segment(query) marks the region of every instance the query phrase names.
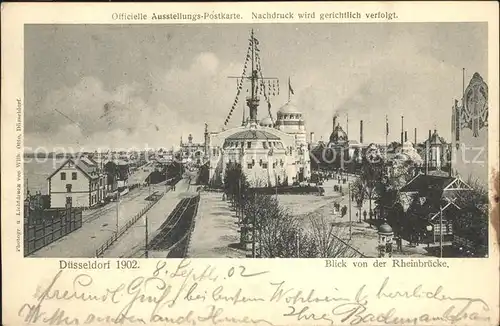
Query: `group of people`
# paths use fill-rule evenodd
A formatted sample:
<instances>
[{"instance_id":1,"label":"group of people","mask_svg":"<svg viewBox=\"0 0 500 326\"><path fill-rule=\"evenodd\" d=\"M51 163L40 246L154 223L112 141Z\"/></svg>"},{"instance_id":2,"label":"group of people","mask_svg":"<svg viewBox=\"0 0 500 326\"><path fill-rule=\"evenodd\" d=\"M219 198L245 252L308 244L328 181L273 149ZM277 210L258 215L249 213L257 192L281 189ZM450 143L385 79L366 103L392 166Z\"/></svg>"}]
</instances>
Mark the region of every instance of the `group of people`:
<instances>
[{"instance_id":1,"label":"group of people","mask_svg":"<svg viewBox=\"0 0 500 326\"><path fill-rule=\"evenodd\" d=\"M371 219L377 218L376 212L372 210L371 209L369 213L365 210L364 209L362 215L365 222L367 219L367 215ZM359 212L356 212L356 217L359 218Z\"/></svg>"}]
</instances>

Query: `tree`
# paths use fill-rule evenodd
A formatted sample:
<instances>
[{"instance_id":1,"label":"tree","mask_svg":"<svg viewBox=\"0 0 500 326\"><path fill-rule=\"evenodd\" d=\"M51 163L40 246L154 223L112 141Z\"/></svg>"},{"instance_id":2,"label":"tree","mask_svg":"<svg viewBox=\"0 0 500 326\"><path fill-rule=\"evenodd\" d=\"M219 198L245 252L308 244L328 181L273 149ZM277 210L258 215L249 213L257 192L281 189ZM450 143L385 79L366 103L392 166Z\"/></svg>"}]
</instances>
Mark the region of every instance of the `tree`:
<instances>
[{"instance_id":1,"label":"tree","mask_svg":"<svg viewBox=\"0 0 500 326\"><path fill-rule=\"evenodd\" d=\"M346 242L341 239L345 233L345 228L341 228L326 220L324 215L310 217L311 231L312 235L311 235L314 245L315 257L322 258L331 258L342 257L349 258L356 257L359 253L355 250Z\"/></svg>"},{"instance_id":2,"label":"tree","mask_svg":"<svg viewBox=\"0 0 500 326\"><path fill-rule=\"evenodd\" d=\"M354 182L351 185L351 192L359 212L358 216L359 218L359 222L361 222L361 216L362 206L366 197L366 187L361 178L356 178Z\"/></svg>"},{"instance_id":3,"label":"tree","mask_svg":"<svg viewBox=\"0 0 500 326\"><path fill-rule=\"evenodd\" d=\"M243 171L240 164L232 163L228 163L225 173L224 178L224 190L225 192L231 200L233 205L241 206L243 204L242 202L247 194L249 186L246 176Z\"/></svg>"},{"instance_id":4,"label":"tree","mask_svg":"<svg viewBox=\"0 0 500 326\"><path fill-rule=\"evenodd\" d=\"M376 189L378 185L382 182L384 171L384 163L380 157L375 160L364 158L361 172L360 177L360 182L364 185L367 199L369 200L369 211L372 212L372 201L376 193Z\"/></svg>"},{"instance_id":5,"label":"tree","mask_svg":"<svg viewBox=\"0 0 500 326\"><path fill-rule=\"evenodd\" d=\"M244 208L245 218L244 223L249 224L255 224L256 232L256 240L259 244L260 248L261 257L275 258L276 257L287 258L300 256L301 257L312 257L315 253L315 248L310 237L306 233L300 232L301 228L300 221L286 210L279 205L278 201L274 196L252 193L245 202Z\"/></svg>"},{"instance_id":6,"label":"tree","mask_svg":"<svg viewBox=\"0 0 500 326\"><path fill-rule=\"evenodd\" d=\"M204 185L208 184L209 180L209 167L207 162L200 167L199 172L197 179L197 184L204 184Z\"/></svg>"},{"instance_id":7,"label":"tree","mask_svg":"<svg viewBox=\"0 0 500 326\"><path fill-rule=\"evenodd\" d=\"M466 236L470 240L479 245L487 246L488 242L488 190L476 180L468 179L467 184L472 187L472 190L464 190L458 192L455 202L460 208L459 212L454 221L454 227L457 232Z\"/></svg>"}]
</instances>

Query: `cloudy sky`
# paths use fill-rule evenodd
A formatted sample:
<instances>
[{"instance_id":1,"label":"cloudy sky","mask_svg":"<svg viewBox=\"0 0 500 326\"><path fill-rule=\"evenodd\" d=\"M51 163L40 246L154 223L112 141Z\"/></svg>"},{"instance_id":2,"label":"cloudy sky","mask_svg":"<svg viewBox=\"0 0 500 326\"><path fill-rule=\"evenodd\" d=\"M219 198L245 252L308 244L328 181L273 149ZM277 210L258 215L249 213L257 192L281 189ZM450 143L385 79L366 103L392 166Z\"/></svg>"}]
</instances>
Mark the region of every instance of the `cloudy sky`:
<instances>
[{"instance_id":1,"label":"cloudy sky","mask_svg":"<svg viewBox=\"0 0 500 326\"><path fill-rule=\"evenodd\" d=\"M210 131L220 130L236 96L236 81L226 77L241 75L248 44L251 25L200 24L196 25L28 25L25 30L25 147L116 147L170 147L178 145L181 135L185 140L191 132L196 141L202 141L204 124L208 123ZM287 101L286 83L290 76L295 93L294 99L305 115L307 132L314 131L317 139L327 139L331 130L333 113L337 112L345 125L345 116L348 111L350 139L359 139L359 120L364 120L365 141L384 142L385 114L389 115L390 131L389 141L399 139L401 114L405 115L405 126L412 141L414 128L418 128L419 141L427 134L427 130L437 128L446 139L450 138L451 108L454 98L459 98L462 90L462 67L466 68L467 83L476 70L487 80L487 25L470 23L418 24L389 23L385 24L265 24L253 25L260 43L263 75L280 78L281 94L272 99L273 114ZM228 126L240 125L242 110L239 105ZM266 116L267 108L262 104L258 118Z\"/></svg>"}]
</instances>

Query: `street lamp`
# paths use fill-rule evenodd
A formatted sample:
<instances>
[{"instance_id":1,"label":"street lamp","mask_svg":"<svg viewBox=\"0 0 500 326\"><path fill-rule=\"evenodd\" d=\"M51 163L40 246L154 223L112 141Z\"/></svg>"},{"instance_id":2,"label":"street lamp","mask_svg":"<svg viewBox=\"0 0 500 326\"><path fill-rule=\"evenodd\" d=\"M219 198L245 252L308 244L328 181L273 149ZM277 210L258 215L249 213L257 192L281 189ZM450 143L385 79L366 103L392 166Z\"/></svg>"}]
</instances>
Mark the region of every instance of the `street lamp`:
<instances>
[{"instance_id":1,"label":"street lamp","mask_svg":"<svg viewBox=\"0 0 500 326\"><path fill-rule=\"evenodd\" d=\"M429 225L426 226L426 231L430 234L433 230L433 226L429 224ZM430 246L430 236L428 236L428 249Z\"/></svg>"}]
</instances>

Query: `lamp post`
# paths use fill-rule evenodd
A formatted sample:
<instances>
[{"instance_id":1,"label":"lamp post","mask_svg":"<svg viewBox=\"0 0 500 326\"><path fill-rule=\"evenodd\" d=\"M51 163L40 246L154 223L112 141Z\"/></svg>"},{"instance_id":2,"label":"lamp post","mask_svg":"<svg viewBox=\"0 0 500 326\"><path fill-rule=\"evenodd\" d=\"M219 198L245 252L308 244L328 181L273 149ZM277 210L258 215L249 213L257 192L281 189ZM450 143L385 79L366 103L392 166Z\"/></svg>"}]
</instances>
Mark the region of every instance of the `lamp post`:
<instances>
[{"instance_id":1,"label":"lamp post","mask_svg":"<svg viewBox=\"0 0 500 326\"><path fill-rule=\"evenodd\" d=\"M148 240L148 215L146 212L145 217L145 258L148 258Z\"/></svg>"},{"instance_id":2,"label":"lamp post","mask_svg":"<svg viewBox=\"0 0 500 326\"><path fill-rule=\"evenodd\" d=\"M348 181L348 198L349 222L349 240L353 239L352 238L352 224L351 207L351 195L350 184Z\"/></svg>"},{"instance_id":3,"label":"lamp post","mask_svg":"<svg viewBox=\"0 0 500 326\"><path fill-rule=\"evenodd\" d=\"M429 233L433 231L433 226L429 224L429 225L426 226L426 231ZM428 236L428 240L427 242L428 246L426 247L430 248L430 236Z\"/></svg>"},{"instance_id":4,"label":"lamp post","mask_svg":"<svg viewBox=\"0 0 500 326\"><path fill-rule=\"evenodd\" d=\"M118 188L117 190L117 195L116 212L116 236L118 236L119 226L119 210L120 196L120 192Z\"/></svg>"},{"instance_id":5,"label":"lamp post","mask_svg":"<svg viewBox=\"0 0 500 326\"><path fill-rule=\"evenodd\" d=\"M440 234L439 232L440 238L440 256L442 259L443 255L443 212L442 205L440 205L440 227Z\"/></svg>"}]
</instances>

